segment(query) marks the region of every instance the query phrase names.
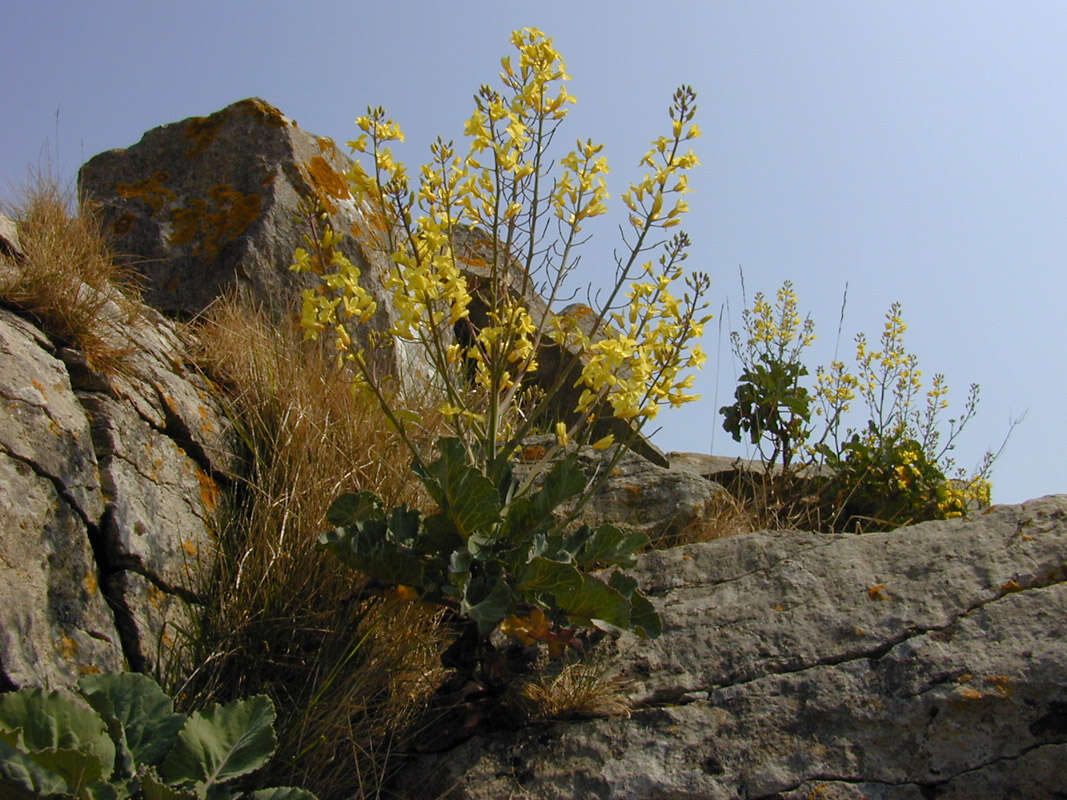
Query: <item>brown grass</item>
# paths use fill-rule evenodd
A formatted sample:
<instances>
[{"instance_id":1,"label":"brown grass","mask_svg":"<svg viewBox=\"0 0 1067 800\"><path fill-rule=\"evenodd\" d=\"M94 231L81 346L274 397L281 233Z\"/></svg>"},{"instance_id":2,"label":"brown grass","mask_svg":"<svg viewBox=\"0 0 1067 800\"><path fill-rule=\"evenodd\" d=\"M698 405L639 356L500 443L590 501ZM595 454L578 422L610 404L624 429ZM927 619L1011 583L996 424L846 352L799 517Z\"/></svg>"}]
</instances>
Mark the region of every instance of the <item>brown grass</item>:
<instances>
[{"instance_id":1,"label":"brown grass","mask_svg":"<svg viewBox=\"0 0 1067 800\"><path fill-rule=\"evenodd\" d=\"M5 213L16 221L23 260L0 254L0 299L35 321L59 346L70 346L82 352L92 369L103 372L113 372L119 369L130 350L124 331L137 312L139 291L136 273L115 263L96 220L88 210L72 212L72 198L61 190L56 180L39 173L31 177L21 200Z\"/></svg>"},{"instance_id":2,"label":"brown grass","mask_svg":"<svg viewBox=\"0 0 1067 800\"><path fill-rule=\"evenodd\" d=\"M624 695L629 682L613 676L611 664L593 660L568 664L553 670L548 670L541 675L524 683L515 690L513 703L528 721L536 721L630 715L630 707Z\"/></svg>"},{"instance_id":3,"label":"brown grass","mask_svg":"<svg viewBox=\"0 0 1067 800\"><path fill-rule=\"evenodd\" d=\"M328 506L341 492L367 488L388 504L425 505L409 469L410 457L371 397L354 391L350 380L324 348L302 341L296 326L280 326L230 300L217 303L199 329L199 362L219 384L250 454L247 477L238 483L219 541L221 554L212 584L219 589L189 642L201 667L177 687L189 707L265 691L277 702L279 750L269 774L270 783L305 786L322 798L375 797L389 768L390 754L404 743L422 706L444 678L440 656L450 640L439 610L389 596L361 597L362 579L316 545ZM434 435L434 414L426 411L424 428L414 434L428 439Z\"/></svg>"}]
</instances>

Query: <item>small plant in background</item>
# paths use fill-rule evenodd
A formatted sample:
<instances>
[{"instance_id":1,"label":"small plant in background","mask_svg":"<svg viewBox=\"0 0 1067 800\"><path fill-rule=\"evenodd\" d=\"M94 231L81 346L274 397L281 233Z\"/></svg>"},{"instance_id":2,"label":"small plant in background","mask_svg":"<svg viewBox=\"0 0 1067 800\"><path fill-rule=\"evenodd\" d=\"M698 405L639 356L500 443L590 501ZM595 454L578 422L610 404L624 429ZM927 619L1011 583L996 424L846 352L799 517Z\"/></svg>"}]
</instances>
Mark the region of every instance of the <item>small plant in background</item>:
<instances>
[{"instance_id":1,"label":"small plant in background","mask_svg":"<svg viewBox=\"0 0 1067 800\"><path fill-rule=\"evenodd\" d=\"M320 274L322 285L304 294L303 321L309 337L330 335L360 385L377 397L399 435L409 444L416 473L438 507L429 517L403 507L388 508L368 493L343 496L332 506L328 518L337 527L322 539L345 562L387 583L411 586L424 598L446 603L470 620L483 638L501 622L506 630L529 629L530 615L543 614L555 625L609 624L656 636L660 621L632 580L616 570L606 582L587 574L595 566L626 566L647 540L609 527L566 533L568 521L552 511L567 499L587 497L593 488L566 446L589 438L597 417L614 416L637 430L665 404L679 405L695 398L686 393L693 377L680 374L704 361L698 345L709 279L698 272L685 280L689 290L679 299L670 290L680 279L689 241L683 232L667 238L686 210L687 172L698 160L683 144L698 135L693 90L679 88L670 107L670 135L657 138L640 163L650 171L621 198L629 211L625 254L617 259L616 279L603 304L581 325L573 317L532 311L524 302L536 287L551 306L562 297L564 282L577 266L584 221L607 212L606 161L590 139L556 159L550 148L572 98L561 85L569 76L550 39L533 28L513 33L519 63L502 58L502 93L483 85L464 131L471 141L467 155L457 155L453 143L436 140L415 191L387 145L404 137L380 107L356 120L363 133L348 146L370 157L370 169L357 165L319 201L325 211L335 199L355 199L365 210L366 225L355 231L364 246L386 254L392 266L383 284L400 316L387 333L422 345L452 435L438 440L435 460L406 434L412 416L385 389L345 325L370 320L377 306L360 281L360 270L340 252L327 216L315 218L307 248L295 252L293 269ZM581 388L574 406L547 424L558 436L521 483L509 466L524 439L573 385ZM566 355L553 383L529 395L540 352L551 343ZM593 445L620 453L623 444L607 435ZM485 308L474 314L472 294ZM559 239L544 243L553 226ZM482 242L473 256L470 241ZM659 250L658 263L646 255Z\"/></svg>"},{"instance_id":2,"label":"small plant in background","mask_svg":"<svg viewBox=\"0 0 1067 800\"><path fill-rule=\"evenodd\" d=\"M731 336L734 351L743 366L733 405L719 409L725 417L723 427L739 443L743 432L758 449L768 473L781 460L781 471L787 475L794 459L811 434L810 394L800 381L809 373L800 360L801 351L814 341L814 326L810 316L801 321L797 309L797 300L790 281L786 281L777 293L777 304L773 308L761 292L755 295L753 307L742 312L746 338L736 331Z\"/></svg>"},{"instance_id":3,"label":"small plant in background","mask_svg":"<svg viewBox=\"0 0 1067 800\"><path fill-rule=\"evenodd\" d=\"M962 516L971 508L989 505L990 495L989 473L995 456L987 452L978 470L970 477L960 468L951 479L955 461L949 456L961 431L975 415L980 387L972 383L962 415L949 421L949 432L943 442L938 418L949 406L944 375L937 373L924 393L917 357L905 350L903 339L906 327L901 318L901 303L894 303L887 312L878 350L872 350L862 332L856 338L857 376L848 379L836 364L820 385L821 408L835 424L828 426L832 443L824 441L816 449L832 472L831 495L845 526L896 527L921 520ZM840 420L849 403L841 389L846 384L863 398L870 418L862 431L848 430L843 438L839 436Z\"/></svg>"},{"instance_id":4,"label":"small plant in background","mask_svg":"<svg viewBox=\"0 0 1067 800\"><path fill-rule=\"evenodd\" d=\"M171 699L150 678L133 672L82 677L75 692L25 689L0 696L0 786L8 798L71 797L81 800L120 800L124 798L155 798L162 800L314 800L315 795L302 789L287 787L232 792L232 783L265 766L276 746L273 724L275 715L272 701L261 695L187 715L175 713Z\"/></svg>"},{"instance_id":5,"label":"small plant in background","mask_svg":"<svg viewBox=\"0 0 1067 800\"><path fill-rule=\"evenodd\" d=\"M856 336L857 374L853 375L840 360L817 369L812 392L800 382L809 373L801 361L801 352L815 340L811 318L800 319L792 284L786 281L778 292L773 308L760 292L743 316L746 337L733 333L734 349L744 367L733 405L722 408L724 427L739 442L743 431L759 447L772 497L766 500L799 522L842 530L890 529L921 520L958 516L989 503L988 474L995 456L989 452L971 478L960 470L950 479L954 464L949 455L961 431L977 410L978 386L972 384L962 416L950 420L948 434L943 441L939 415L948 407L945 377L938 373L924 392L917 357L905 351L900 303L894 303L887 314L878 350L871 349L864 334ZM861 430L841 427L857 395L863 399L869 418ZM824 418L818 439L813 417ZM781 470L778 480L771 475L776 465Z\"/></svg>"}]
</instances>

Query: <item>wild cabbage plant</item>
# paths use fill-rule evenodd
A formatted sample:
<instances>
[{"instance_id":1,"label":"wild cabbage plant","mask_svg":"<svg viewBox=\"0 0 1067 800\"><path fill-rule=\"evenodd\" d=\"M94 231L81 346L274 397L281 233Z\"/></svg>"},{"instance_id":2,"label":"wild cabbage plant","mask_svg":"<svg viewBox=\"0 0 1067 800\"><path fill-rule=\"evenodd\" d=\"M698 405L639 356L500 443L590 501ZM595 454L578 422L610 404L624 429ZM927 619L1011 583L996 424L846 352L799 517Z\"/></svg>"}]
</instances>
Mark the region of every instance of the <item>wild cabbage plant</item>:
<instances>
[{"instance_id":1,"label":"wild cabbage plant","mask_svg":"<svg viewBox=\"0 0 1067 800\"><path fill-rule=\"evenodd\" d=\"M386 254L391 266L382 286L397 317L386 334L422 346L452 435L437 442L436 457L417 448L407 429L418 424L349 335L348 323L369 321L378 308L356 265L342 253L328 215L312 215L308 247L295 251L293 269L321 275L320 287L304 292L302 320L308 337L330 336L361 390L372 392L411 451L414 469L439 507L425 518L410 509L385 509L365 494L339 498L328 516L337 527L322 537L332 551L371 576L415 587L423 596L455 603L485 633L502 620L510 630L529 629L537 615L581 625L605 622L654 636L659 622L632 580L617 572L603 582L587 574L595 566L624 566L647 540L603 529L568 533L567 515L552 515L560 502L587 497L592 488L566 447L589 439L596 421L610 415L637 430L665 404L677 406L696 398L687 392L704 357L699 346L709 281L704 274L682 275L689 237L675 229L686 211L687 172L699 162L686 143L697 136L694 91L682 86L672 98L669 135L657 138L641 160L646 174L621 197L628 213L613 284L597 307L570 314L555 314L586 242L585 221L607 213L606 160L593 140L578 141L573 151L557 154L553 147L570 103L564 61L543 32L527 28L511 35L519 57L501 59L501 88L480 87L464 131L469 143L465 154L439 137L414 186L389 146L404 136L382 108L371 108L356 121L362 133L348 144L354 155L364 157L341 179L320 158L307 166L320 211L348 201L363 215L352 230L364 247ZM526 435L547 421L557 438L520 483L510 468ZM552 379L533 386L541 357L550 344L563 357ZM623 442L598 433L594 447L621 450ZM526 299L537 289L547 309L531 308ZM574 386L574 407L558 408ZM689 289L679 298L673 289L682 279Z\"/></svg>"},{"instance_id":2,"label":"wild cabbage plant","mask_svg":"<svg viewBox=\"0 0 1067 800\"><path fill-rule=\"evenodd\" d=\"M801 319L793 286L787 280L779 290L773 307L761 292L756 294L752 308L743 312L744 334L732 334L734 349L743 367L734 405L722 407L723 427L739 442L743 432L759 447L766 469L780 468L779 493L794 491L797 467L823 467L818 492L803 488L809 503L814 500L821 520L837 528L890 528L921 520L959 516L975 505L988 505L990 488L987 477L995 457L989 452L971 478L961 470L948 479L955 465L949 455L959 435L976 411L980 389L972 384L962 415L949 421L948 435L942 438L940 415L948 406L945 377L938 373L924 392L917 356L906 351L900 303L894 303L886 315L878 349L871 349L865 334L856 335L856 375L836 359L828 368L818 367L811 392L800 380L809 374L800 357L816 338L810 316ZM844 420L858 394L863 401L869 418L860 429L844 427ZM816 439L815 417L823 417L822 431Z\"/></svg>"},{"instance_id":3,"label":"wild cabbage plant","mask_svg":"<svg viewBox=\"0 0 1067 800\"><path fill-rule=\"evenodd\" d=\"M120 800L127 797L155 800L314 800L314 794L302 789L282 787L235 793L226 785L264 766L277 746L273 726L275 714L272 702L263 694L187 716L174 712L172 700L149 677L135 673L119 673L83 677L74 691L27 689L0 695L0 794L13 800L49 797L85 800Z\"/></svg>"}]
</instances>

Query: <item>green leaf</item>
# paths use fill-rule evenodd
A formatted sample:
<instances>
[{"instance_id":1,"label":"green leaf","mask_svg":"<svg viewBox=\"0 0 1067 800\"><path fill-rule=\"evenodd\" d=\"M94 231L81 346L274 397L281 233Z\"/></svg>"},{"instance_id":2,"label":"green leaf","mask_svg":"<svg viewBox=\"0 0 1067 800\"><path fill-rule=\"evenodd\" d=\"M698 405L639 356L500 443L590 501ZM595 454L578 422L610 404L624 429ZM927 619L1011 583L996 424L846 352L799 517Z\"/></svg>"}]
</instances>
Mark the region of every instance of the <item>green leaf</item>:
<instances>
[{"instance_id":1,"label":"green leaf","mask_svg":"<svg viewBox=\"0 0 1067 800\"><path fill-rule=\"evenodd\" d=\"M637 581L632 577L616 570L610 577L609 584L630 602L631 609L630 616L630 628L643 637L656 638L662 633L662 622L651 603L644 595L637 590Z\"/></svg>"},{"instance_id":2,"label":"green leaf","mask_svg":"<svg viewBox=\"0 0 1067 800\"><path fill-rule=\"evenodd\" d=\"M557 608L569 615L584 621L598 619L621 628L628 628L630 613L629 602L620 593L602 581L590 575L583 574L573 565L538 557L530 561L524 571L518 587L520 591L531 593L552 593Z\"/></svg>"},{"instance_id":3,"label":"green leaf","mask_svg":"<svg viewBox=\"0 0 1067 800\"><path fill-rule=\"evenodd\" d=\"M153 769L149 769L141 776L141 791L145 800L197 800L197 793L190 789L166 785Z\"/></svg>"},{"instance_id":4,"label":"green leaf","mask_svg":"<svg viewBox=\"0 0 1067 800\"><path fill-rule=\"evenodd\" d=\"M349 526L368 518L380 518L382 514L381 501L372 493L365 491L354 493L347 493L337 498L331 505L326 514L327 521L332 525L339 527Z\"/></svg>"},{"instance_id":5,"label":"green leaf","mask_svg":"<svg viewBox=\"0 0 1067 800\"><path fill-rule=\"evenodd\" d=\"M262 694L223 706L215 705L205 712L191 714L178 736L178 741L162 765L160 772L165 782L171 784L191 780L195 782L200 796L216 785L249 773L263 766L273 754L276 744L273 726L275 711L272 701Z\"/></svg>"},{"instance_id":6,"label":"green leaf","mask_svg":"<svg viewBox=\"0 0 1067 800\"><path fill-rule=\"evenodd\" d=\"M25 754L17 750L5 741L0 741L0 796L14 800L32 800L49 795L69 792L70 788L64 779L35 761Z\"/></svg>"},{"instance_id":7,"label":"green leaf","mask_svg":"<svg viewBox=\"0 0 1067 800\"><path fill-rule=\"evenodd\" d=\"M508 510L506 521L506 529L510 538L526 536L534 532L546 529L552 522L552 513L562 503L581 493L587 485L587 478L582 471L574 454L569 454L554 466L545 477L542 487L536 492L513 501Z\"/></svg>"},{"instance_id":8,"label":"green leaf","mask_svg":"<svg viewBox=\"0 0 1067 800\"><path fill-rule=\"evenodd\" d=\"M26 755L34 762L64 779L72 791L76 791L88 784L110 776L114 766L116 749L103 719L81 699L65 691L46 692L41 689L25 689L0 696L0 739Z\"/></svg>"},{"instance_id":9,"label":"green leaf","mask_svg":"<svg viewBox=\"0 0 1067 800\"><path fill-rule=\"evenodd\" d=\"M291 787L276 787L258 790L249 794L243 795L251 800L317 800L316 796L312 793L304 789Z\"/></svg>"},{"instance_id":10,"label":"green leaf","mask_svg":"<svg viewBox=\"0 0 1067 800\"><path fill-rule=\"evenodd\" d=\"M389 539L387 524L381 520L367 520L350 527L328 530L319 535L319 543L349 566L384 583L421 587L425 581L425 562L422 557L408 548L402 547Z\"/></svg>"},{"instance_id":11,"label":"green leaf","mask_svg":"<svg viewBox=\"0 0 1067 800\"><path fill-rule=\"evenodd\" d=\"M512 591L505 581L500 580L495 583L488 595L481 600L473 604L469 602L466 597L461 601L460 611L476 623L481 636L487 636L511 610L513 603ZM469 583L467 589L471 588Z\"/></svg>"},{"instance_id":12,"label":"green leaf","mask_svg":"<svg viewBox=\"0 0 1067 800\"><path fill-rule=\"evenodd\" d=\"M172 699L150 678L140 674L127 672L83 677L78 684L78 689L88 702L107 722L113 738L134 764L155 765L160 764L176 740L176 735L185 722L185 716L174 712ZM133 775L132 766L128 770L122 774Z\"/></svg>"},{"instance_id":13,"label":"green leaf","mask_svg":"<svg viewBox=\"0 0 1067 800\"><path fill-rule=\"evenodd\" d=\"M416 465L415 470L430 494L438 504L440 511L452 524L457 534L465 540L475 531L488 531L498 519L501 508L499 494L492 482L467 463L466 453L458 438L442 438L437 442L441 457L423 470Z\"/></svg>"},{"instance_id":14,"label":"green leaf","mask_svg":"<svg viewBox=\"0 0 1067 800\"><path fill-rule=\"evenodd\" d=\"M626 532L613 525L605 524L597 528L576 554L576 559L581 569L589 569L598 566L618 565L628 567L636 563L636 551L649 545L649 539L645 534L637 532Z\"/></svg>"}]
</instances>

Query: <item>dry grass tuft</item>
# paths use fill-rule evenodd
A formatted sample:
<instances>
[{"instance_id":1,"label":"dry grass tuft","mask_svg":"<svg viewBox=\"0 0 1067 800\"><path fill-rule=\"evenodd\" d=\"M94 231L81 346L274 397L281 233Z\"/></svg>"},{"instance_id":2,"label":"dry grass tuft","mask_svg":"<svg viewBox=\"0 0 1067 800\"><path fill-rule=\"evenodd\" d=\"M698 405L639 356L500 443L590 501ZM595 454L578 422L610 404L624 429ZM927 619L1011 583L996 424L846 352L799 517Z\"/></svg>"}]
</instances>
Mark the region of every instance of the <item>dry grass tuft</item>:
<instances>
[{"instance_id":1,"label":"dry grass tuft","mask_svg":"<svg viewBox=\"0 0 1067 800\"><path fill-rule=\"evenodd\" d=\"M72 213L72 201L54 179L38 174L32 177L21 201L15 204L8 214L16 221L24 259L18 260L10 255L0 254L0 300L31 318L61 346L69 346L80 351L93 369L104 373L117 371L130 351L124 331L138 310L139 289L136 273L115 263L97 222L87 209Z\"/></svg>"},{"instance_id":2,"label":"dry grass tuft","mask_svg":"<svg viewBox=\"0 0 1067 800\"><path fill-rule=\"evenodd\" d=\"M630 707L625 697L628 682L612 675L612 665L599 661L579 661L547 673L520 686L515 693L515 702L524 717L530 721L619 716L630 716Z\"/></svg>"},{"instance_id":3,"label":"dry grass tuft","mask_svg":"<svg viewBox=\"0 0 1067 800\"><path fill-rule=\"evenodd\" d=\"M176 687L189 707L264 691L278 706L279 749L268 776L273 784L301 785L323 797L375 797L389 767L390 753L402 745L422 707L443 679L440 656L451 639L437 609L387 596L363 598L364 581L316 545L328 505L343 491L367 488L391 504L424 505L409 467L410 457L373 400L357 392L332 355L314 343L303 342L296 326L281 326L229 299L216 304L199 327L200 351L196 359L219 385L250 454L247 475L239 481L219 537L220 558L211 584L219 588L188 641L201 668ZM435 434L433 413L427 411L422 435L430 439Z\"/></svg>"}]
</instances>

